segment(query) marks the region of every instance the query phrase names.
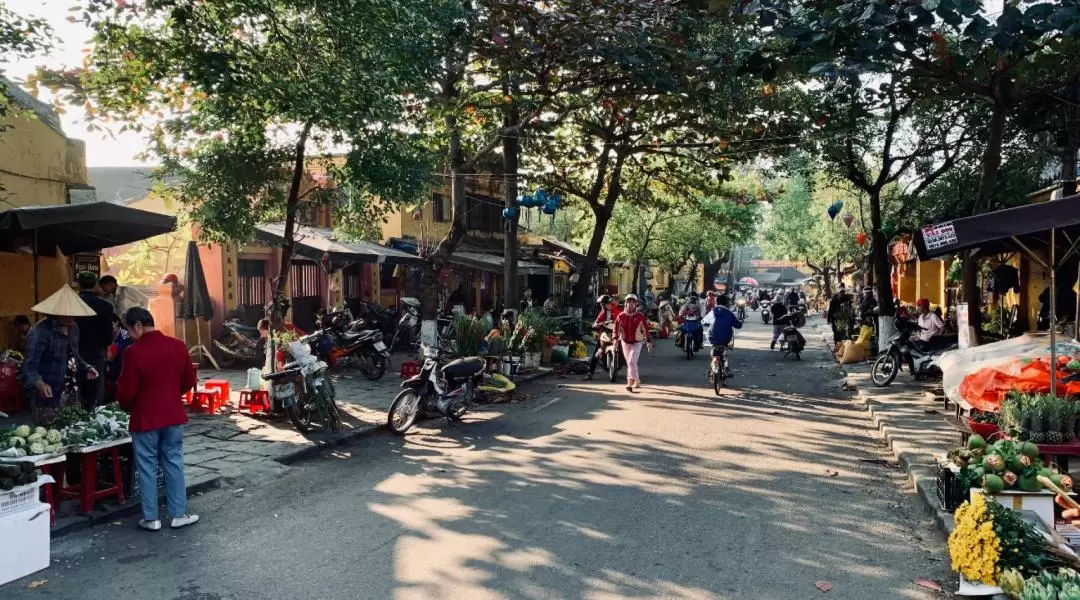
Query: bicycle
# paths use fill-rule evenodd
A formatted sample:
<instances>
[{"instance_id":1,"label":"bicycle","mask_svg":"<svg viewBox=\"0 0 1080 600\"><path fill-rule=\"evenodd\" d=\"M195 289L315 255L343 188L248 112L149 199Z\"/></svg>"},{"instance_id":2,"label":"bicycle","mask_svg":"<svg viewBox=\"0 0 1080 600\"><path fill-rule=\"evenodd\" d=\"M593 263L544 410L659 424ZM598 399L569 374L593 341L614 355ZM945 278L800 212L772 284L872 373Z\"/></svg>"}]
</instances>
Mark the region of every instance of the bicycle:
<instances>
[{"instance_id":1,"label":"bicycle","mask_svg":"<svg viewBox=\"0 0 1080 600\"><path fill-rule=\"evenodd\" d=\"M713 345L711 354L712 358L708 374L709 381L713 385L714 393L719 396L722 388L726 386L726 382L730 374L730 367L728 359L728 353L729 345L717 346Z\"/></svg>"}]
</instances>

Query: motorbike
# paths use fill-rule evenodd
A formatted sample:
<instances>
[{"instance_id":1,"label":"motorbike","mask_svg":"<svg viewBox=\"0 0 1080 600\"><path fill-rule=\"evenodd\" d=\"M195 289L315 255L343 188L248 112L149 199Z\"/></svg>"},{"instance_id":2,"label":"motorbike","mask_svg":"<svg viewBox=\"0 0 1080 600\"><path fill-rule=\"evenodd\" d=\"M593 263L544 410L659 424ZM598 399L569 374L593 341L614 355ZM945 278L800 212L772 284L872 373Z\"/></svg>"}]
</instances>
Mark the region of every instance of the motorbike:
<instances>
[{"instance_id":1,"label":"motorbike","mask_svg":"<svg viewBox=\"0 0 1080 600\"><path fill-rule=\"evenodd\" d=\"M799 332L798 327L805 324L805 314L796 310L776 319L776 325L780 325L784 326L782 339L780 345L780 351L785 352L785 357L794 356L797 360L801 360L801 352L805 350L806 341L803 335Z\"/></svg>"},{"instance_id":2,"label":"motorbike","mask_svg":"<svg viewBox=\"0 0 1080 600\"><path fill-rule=\"evenodd\" d=\"M420 373L401 384L402 390L394 400L389 410L387 420L388 426L395 434L404 435L415 423L418 417L426 411L434 411L444 416L451 422L460 421L473 406L477 387L482 382L485 365L484 360L478 357L460 358L444 364L442 360L443 350L421 344L421 354L424 360Z\"/></svg>"},{"instance_id":3,"label":"motorbike","mask_svg":"<svg viewBox=\"0 0 1080 600\"><path fill-rule=\"evenodd\" d=\"M358 331L331 332L327 334L332 341L332 345L328 353L328 363L332 368L343 367L357 367L368 380L378 380L385 374L390 358L389 348L383 341L383 335L380 331L373 329Z\"/></svg>"},{"instance_id":4,"label":"motorbike","mask_svg":"<svg viewBox=\"0 0 1080 600\"><path fill-rule=\"evenodd\" d=\"M746 313L747 302L745 298L740 298L736 300L736 314L737 318L741 321L745 321L747 312Z\"/></svg>"},{"instance_id":5,"label":"motorbike","mask_svg":"<svg viewBox=\"0 0 1080 600\"><path fill-rule=\"evenodd\" d=\"M329 366L313 355L304 342L299 341L290 343L289 350L295 360L286 364L278 371L262 375L262 379L270 382L271 394L277 404L281 405L297 430L301 432L309 432L313 420L319 420L333 431L339 431L342 426L340 412L336 404L336 393L329 375Z\"/></svg>"},{"instance_id":6,"label":"motorbike","mask_svg":"<svg viewBox=\"0 0 1080 600\"><path fill-rule=\"evenodd\" d=\"M915 322L907 319L899 318L895 321L897 332L889 339L887 348L879 354L872 367L871 378L875 385L882 387L890 385L905 362L914 377L941 376L941 370L937 361L941 354L958 348L955 335L935 338L935 347L928 351L917 348L913 343L913 339L922 328Z\"/></svg>"},{"instance_id":7,"label":"motorbike","mask_svg":"<svg viewBox=\"0 0 1080 600\"><path fill-rule=\"evenodd\" d=\"M609 321L601 326L599 337L600 346L602 351L601 358L603 368L608 374L610 382L615 382L618 373L625 364L625 359L620 345L614 343L613 334L613 323Z\"/></svg>"},{"instance_id":8,"label":"motorbike","mask_svg":"<svg viewBox=\"0 0 1080 600\"><path fill-rule=\"evenodd\" d=\"M701 331L703 326L699 317L695 316L688 316L684 318L683 322L680 326L680 330L683 334L681 340L683 349L688 360L692 359L695 353L699 348L696 343L696 338L699 331Z\"/></svg>"},{"instance_id":9,"label":"motorbike","mask_svg":"<svg viewBox=\"0 0 1080 600\"><path fill-rule=\"evenodd\" d=\"M771 310L769 304L763 304L761 310L761 317L764 324L768 324L771 322L772 316Z\"/></svg>"},{"instance_id":10,"label":"motorbike","mask_svg":"<svg viewBox=\"0 0 1080 600\"><path fill-rule=\"evenodd\" d=\"M213 342L213 346L218 364L221 368L229 368L238 363L253 364L259 364L264 360L260 351L264 346L258 329L236 320L227 320L223 324L217 337Z\"/></svg>"},{"instance_id":11,"label":"motorbike","mask_svg":"<svg viewBox=\"0 0 1080 600\"><path fill-rule=\"evenodd\" d=\"M404 344L405 348L412 349L416 347L420 338L420 302L417 298L407 297L401 300L403 308L394 330L390 345L390 351L392 352L398 349L400 344Z\"/></svg>"}]
</instances>

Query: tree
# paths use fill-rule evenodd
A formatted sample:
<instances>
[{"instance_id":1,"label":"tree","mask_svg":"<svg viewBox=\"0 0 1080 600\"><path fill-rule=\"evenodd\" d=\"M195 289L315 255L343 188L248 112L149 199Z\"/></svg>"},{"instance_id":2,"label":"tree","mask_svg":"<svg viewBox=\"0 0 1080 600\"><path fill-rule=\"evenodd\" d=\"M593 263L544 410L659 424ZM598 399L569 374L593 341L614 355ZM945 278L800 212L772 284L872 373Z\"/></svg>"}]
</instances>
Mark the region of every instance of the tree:
<instances>
[{"instance_id":1,"label":"tree","mask_svg":"<svg viewBox=\"0 0 1080 600\"><path fill-rule=\"evenodd\" d=\"M784 0L766 0L742 5L739 11L756 19L766 32L778 32L784 41L776 45L763 44L754 55L755 62L776 69L778 59L796 57L813 64L809 71L831 76L873 74L903 69L927 96L981 104L987 115L981 138L981 173L973 213L986 211L995 202L1007 128L1011 119L1038 126L1042 118L1031 119L1032 112L1044 115L1046 107L1062 105L1065 89L1080 80L1080 47L1075 40L1080 27L1080 5L1075 2L1006 2L997 16L985 14L981 3L970 0L934 0L930 2L895 2L891 0L856 0L822 10L805 10L801 3ZM973 302L979 298L976 261L964 261L964 293ZM1067 164L1075 164L1076 139L1064 146ZM970 325L977 334L980 328L980 311L970 311Z\"/></svg>"},{"instance_id":2,"label":"tree","mask_svg":"<svg viewBox=\"0 0 1080 600\"><path fill-rule=\"evenodd\" d=\"M51 48L53 37L52 30L44 19L21 16L0 4L0 132L7 126L3 122L12 111L13 103L7 84L3 79L5 75L4 66L12 60L30 57Z\"/></svg>"},{"instance_id":3,"label":"tree","mask_svg":"<svg viewBox=\"0 0 1080 600\"><path fill-rule=\"evenodd\" d=\"M152 142L148 152L163 161L163 172L179 180L179 195L203 240L221 242L250 240L255 224L270 219L285 220L280 272L274 279L273 321L278 324L287 305L286 295L297 214L301 202L334 201L338 211L369 209L365 198L376 195L392 200L417 197L426 186L430 166L411 143L413 137L397 127L413 109L408 91L428 84L434 67L434 32L441 29L448 11L442 3L425 0L405 0L389 3L372 0L184 0L166 3L135 3L83 0L81 18L94 31L93 46L83 70L43 74L44 84L67 86L70 102L83 104L94 127L119 120L121 129L149 130ZM303 189L304 173L314 155L324 157L323 168L364 196L341 199L341 192L320 184Z\"/></svg>"}]
</instances>

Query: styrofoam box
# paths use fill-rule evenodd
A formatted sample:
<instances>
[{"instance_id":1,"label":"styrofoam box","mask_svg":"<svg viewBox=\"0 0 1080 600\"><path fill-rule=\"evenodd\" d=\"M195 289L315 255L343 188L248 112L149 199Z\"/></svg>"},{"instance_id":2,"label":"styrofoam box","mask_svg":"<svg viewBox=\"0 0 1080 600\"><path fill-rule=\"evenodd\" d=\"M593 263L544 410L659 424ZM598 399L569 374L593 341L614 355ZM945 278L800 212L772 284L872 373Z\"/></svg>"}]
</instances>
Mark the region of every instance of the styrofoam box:
<instances>
[{"instance_id":1,"label":"styrofoam box","mask_svg":"<svg viewBox=\"0 0 1080 600\"><path fill-rule=\"evenodd\" d=\"M50 567L50 508L48 504L38 503L18 512L0 517L0 540L4 540L0 547L0 585Z\"/></svg>"},{"instance_id":2,"label":"styrofoam box","mask_svg":"<svg viewBox=\"0 0 1080 600\"><path fill-rule=\"evenodd\" d=\"M1034 511L1048 528L1052 528L1054 523L1054 505L1055 494L1047 491L1041 492L1026 492L1015 490L1005 490L992 496L999 504L1016 511L1025 510ZM971 488L970 494L984 493L981 488Z\"/></svg>"}]
</instances>

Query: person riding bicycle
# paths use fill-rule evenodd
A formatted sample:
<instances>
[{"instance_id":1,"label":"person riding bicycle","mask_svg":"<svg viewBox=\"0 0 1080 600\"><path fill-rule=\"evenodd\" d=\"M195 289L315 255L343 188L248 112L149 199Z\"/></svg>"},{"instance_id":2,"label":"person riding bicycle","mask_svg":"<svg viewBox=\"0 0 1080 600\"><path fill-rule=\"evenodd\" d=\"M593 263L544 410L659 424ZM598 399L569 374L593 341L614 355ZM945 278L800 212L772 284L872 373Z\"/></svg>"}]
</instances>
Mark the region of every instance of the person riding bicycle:
<instances>
[{"instance_id":1,"label":"person riding bicycle","mask_svg":"<svg viewBox=\"0 0 1080 600\"><path fill-rule=\"evenodd\" d=\"M696 292L691 292L687 301L681 308L679 314L679 319L680 323L688 319L702 321L702 307ZM694 347L700 349L703 344L703 339L704 331L700 326L694 334Z\"/></svg>"},{"instance_id":2,"label":"person riding bicycle","mask_svg":"<svg viewBox=\"0 0 1080 600\"><path fill-rule=\"evenodd\" d=\"M618 315L622 312L612 296L606 294L597 298L596 303L599 308L599 312L593 324L592 328L597 335L597 339L589 364L589 372L586 379L592 379L594 375L599 361L605 348L605 344L600 341L600 332L604 327L604 325L613 323Z\"/></svg>"},{"instance_id":3,"label":"person riding bicycle","mask_svg":"<svg viewBox=\"0 0 1080 600\"><path fill-rule=\"evenodd\" d=\"M712 310L713 322L709 334L709 341L712 346L711 354L713 364L723 357L727 347L732 341L734 337L734 329L741 329L743 324L729 308L730 299L725 293L717 298L717 306Z\"/></svg>"}]
</instances>

